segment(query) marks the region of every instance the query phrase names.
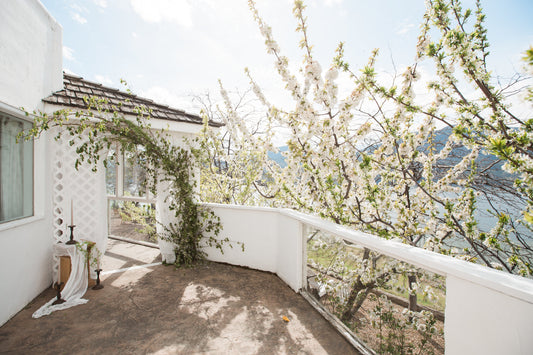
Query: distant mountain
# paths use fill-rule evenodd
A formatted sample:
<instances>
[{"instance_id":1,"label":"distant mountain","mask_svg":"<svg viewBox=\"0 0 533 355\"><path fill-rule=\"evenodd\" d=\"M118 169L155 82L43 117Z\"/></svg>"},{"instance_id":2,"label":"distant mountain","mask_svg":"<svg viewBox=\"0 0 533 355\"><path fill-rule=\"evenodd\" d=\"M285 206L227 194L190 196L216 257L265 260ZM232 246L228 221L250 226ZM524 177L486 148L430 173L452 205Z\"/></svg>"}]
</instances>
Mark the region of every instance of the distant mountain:
<instances>
[{"instance_id":1,"label":"distant mountain","mask_svg":"<svg viewBox=\"0 0 533 355\"><path fill-rule=\"evenodd\" d=\"M503 180L511 182L515 180L516 176L507 172L502 169L504 162L492 154L481 152L476 160L478 174L479 173L483 174L481 175L495 180ZM438 165L445 167L454 166L471 151L463 145L457 145L452 151L449 156L438 163ZM452 132L452 127L445 127L435 132L436 149L439 153L443 148Z\"/></svg>"},{"instance_id":2,"label":"distant mountain","mask_svg":"<svg viewBox=\"0 0 533 355\"><path fill-rule=\"evenodd\" d=\"M488 179L495 180L503 180L510 184L517 178L515 176L502 170L503 162L493 155L481 153L476 161L478 172L482 172L481 180L477 183L485 183L482 181ZM461 159L471 151L463 145L457 145L448 157L438 162L437 173L444 174L449 168L454 166L459 163ZM438 153L443 149L452 132L452 127L445 127L435 132L435 147ZM268 157L277 163L280 167L285 168L287 164L286 160L282 153L288 151L288 146L280 146L277 152L268 152ZM374 148L370 148L368 152L374 151L378 146L374 146ZM427 145L421 149L427 149Z\"/></svg>"}]
</instances>

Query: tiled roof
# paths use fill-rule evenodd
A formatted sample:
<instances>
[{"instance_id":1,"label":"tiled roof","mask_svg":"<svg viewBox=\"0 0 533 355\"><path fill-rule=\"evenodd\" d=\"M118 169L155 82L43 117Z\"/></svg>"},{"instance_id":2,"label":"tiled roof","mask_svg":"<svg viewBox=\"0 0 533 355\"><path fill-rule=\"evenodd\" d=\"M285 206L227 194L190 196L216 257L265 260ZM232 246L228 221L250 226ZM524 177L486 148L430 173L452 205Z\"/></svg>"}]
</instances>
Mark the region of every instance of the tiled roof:
<instances>
[{"instance_id":1,"label":"tiled roof","mask_svg":"<svg viewBox=\"0 0 533 355\"><path fill-rule=\"evenodd\" d=\"M47 103L65 106L81 108L88 108L82 97L94 97L106 99L109 105L112 105L112 109L121 113L126 114L137 115L135 107L144 107L150 111L150 116L159 119L197 124L203 124L202 119L197 115L191 114L184 111L172 108L166 105L156 103L152 100L144 98L112 88L104 86L102 84L89 81L74 75L63 73L64 89L56 92L42 100ZM211 121L209 125L217 127L221 126L221 123Z\"/></svg>"}]
</instances>

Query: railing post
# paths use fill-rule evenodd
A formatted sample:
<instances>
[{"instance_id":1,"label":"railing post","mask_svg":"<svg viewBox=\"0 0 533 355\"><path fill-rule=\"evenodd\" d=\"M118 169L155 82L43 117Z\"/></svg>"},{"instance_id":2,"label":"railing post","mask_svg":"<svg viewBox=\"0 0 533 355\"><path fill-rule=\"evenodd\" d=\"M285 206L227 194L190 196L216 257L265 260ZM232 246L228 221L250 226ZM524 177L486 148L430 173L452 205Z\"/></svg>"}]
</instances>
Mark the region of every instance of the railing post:
<instances>
[{"instance_id":1,"label":"railing post","mask_svg":"<svg viewBox=\"0 0 533 355\"><path fill-rule=\"evenodd\" d=\"M293 290L297 291L302 288L303 283L302 266L304 249L302 236L303 234L301 222L279 212L278 217L278 224L277 271L278 276L286 282Z\"/></svg>"},{"instance_id":2,"label":"railing post","mask_svg":"<svg viewBox=\"0 0 533 355\"><path fill-rule=\"evenodd\" d=\"M307 289L307 256L308 258L307 251L307 236L309 232L309 230L308 226L301 222L300 221L301 227L301 237L302 253L301 272L302 278L301 289Z\"/></svg>"},{"instance_id":3,"label":"railing post","mask_svg":"<svg viewBox=\"0 0 533 355\"><path fill-rule=\"evenodd\" d=\"M481 285L449 275L446 280L445 338L445 345L446 354L531 354L533 350L533 304L526 301Z\"/></svg>"}]
</instances>

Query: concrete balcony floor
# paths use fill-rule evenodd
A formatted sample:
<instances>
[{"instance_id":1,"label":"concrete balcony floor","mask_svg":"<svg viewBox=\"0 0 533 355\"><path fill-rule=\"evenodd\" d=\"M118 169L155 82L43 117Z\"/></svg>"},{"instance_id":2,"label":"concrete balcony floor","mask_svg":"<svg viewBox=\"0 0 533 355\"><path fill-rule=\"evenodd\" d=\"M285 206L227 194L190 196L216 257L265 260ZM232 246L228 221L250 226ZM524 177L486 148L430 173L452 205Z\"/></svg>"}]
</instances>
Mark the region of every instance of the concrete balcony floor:
<instances>
[{"instance_id":1,"label":"concrete balcony floor","mask_svg":"<svg viewBox=\"0 0 533 355\"><path fill-rule=\"evenodd\" d=\"M0 329L0 353L12 353L125 354L297 354L357 354L352 346L299 295L295 293L275 275L253 270L222 264L208 262L197 267L177 269L171 266L156 265L145 267L141 266L160 261L159 250L110 239L102 267L107 273L101 277L105 288L97 291L89 289L86 294L87 304L56 312L38 319L31 319L32 313L55 295L55 290L47 289ZM289 318L289 323L283 320L283 316ZM112 271L133 267L125 271Z\"/></svg>"}]
</instances>

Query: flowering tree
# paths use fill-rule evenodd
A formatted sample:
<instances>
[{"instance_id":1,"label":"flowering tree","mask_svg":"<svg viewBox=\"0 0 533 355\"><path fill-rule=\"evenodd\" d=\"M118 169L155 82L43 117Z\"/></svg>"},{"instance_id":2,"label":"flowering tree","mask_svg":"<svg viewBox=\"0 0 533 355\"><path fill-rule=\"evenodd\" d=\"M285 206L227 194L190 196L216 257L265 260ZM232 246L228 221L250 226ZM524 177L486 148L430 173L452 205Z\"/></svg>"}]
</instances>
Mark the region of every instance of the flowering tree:
<instances>
[{"instance_id":1,"label":"flowering tree","mask_svg":"<svg viewBox=\"0 0 533 355\"><path fill-rule=\"evenodd\" d=\"M265 179L264 165L266 157L255 150L249 149L243 135L237 132L231 124L236 121L231 118L237 115L248 122L246 130L250 130L252 135L259 135L262 131L262 121L255 111L254 106L254 100L250 98L250 91L242 93L232 93L233 106L221 107L213 102L209 94L195 98L202 106L200 115L204 118L204 127L192 146L192 151L200 167L200 196L203 201L218 203L249 205L272 205L275 201L272 196L262 195L259 191L259 185L264 186L269 182ZM209 126L209 121L225 122L229 130L220 128L216 130ZM230 94L224 91L225 102L230 102Z\"/></svg>"},{"instance_id":2,"label":"flowering tree","mask_svg":"<svg viewBox=\"0 0 533 355\"><path fill-rule=\"evenodd\" d=\"M417 60L427 59L432 60L439 80L428 83L428 88L436 97L432 104L424 106L417 104L412 97L386 88L373 81L371 87L381 98L392 99L395 104L404 109L453 128L455 139L475 153L479 151L494 155L504 163L503 169L515 176L514 191L525 203L521 216L517 221L508 214L492 205L493 212L498 221L491 230L480 230L478 221L469 212L462 219L452 215L446 220L455 233L463 234L469 246L463 251L480 259L489 266L497 266L507 271L524 275L532 275L531 243L533 191L532 176L533 153L531 135L533 121L529 117L523 118L512 112L508 99L509 87L498 87L487 68L488 46L487 31L483 24L485 18L479 1L477 1L475 14L469 9L463 10L459 1L454 0L448 1L429 1L417 48ZM461 206L443 201L447 211ZM480 174L473 164L471 180L475 180ZM528 50L525 60L531 70L531 54ZM476 209L473 198L464 211ZM471 194L473 189L469 188L463 191ZM475 16L473 24L468 23ZM412 67L414 76L416 64Z\"/></svg>"},{"instance_id":3,"label":"flowering tree","mask_svg":"<svg viewBox=\"0 0 533 355\"><path fill-rule=\"evenodd\" d=\"M254 161L261 162L274 183L264 195L274 195L286 205L385 237L399 239L406 243L457 256L528 276L532 273L530 244L522 230L530 228L532 195L531 186L531 122L518 118L505 103L506 91L495 87L486 66L488 42L483 24L484 16L478 2L474 24L467 26L473 11L462 9L458 1L429 1L417 47L416 62L388 86L380 83L374 66L378 51L374 51L360 75L353 71L343 57L343 43L339 45L336 58L325 72L315 59L308 38L303 2L295 0L294 13L302 39L300 46L304 53L303 65L296 74L290 71L288 58L283 55L268 26L259 15L253 1L248 2L264 39L268 53L272 55L278 72L295 104L294 110L286 111L268 101L248 70L251 86L266 112L261 135L253 134L221 85L221 90L226 106L225 120L229 136L240 142L242 148L254 154ZM480 228L476 216L480 187L479 154L492 154L505 163L505 170L520 175L512 190L528 203L519 221L493 206L496 217L493 228ZM427 84L434 101L428 104L417 103L413 84L420 78L417 68L426 59L432 59L438 79ZM275 127L286 127L288 151L284 153L287 166L283 167L267 158L269 151L277 151L272 144ZM339 97L337 81L340 72L349 74L353 81L353 88L347 96ZM454 133L445 141L435 141L439 123L452 127ZM445 164L460 145L467 152L453 161L452 167ZM459 88L470 83L477 92L468 95ZM453 73L458 67L463 75Z\"/></svg>"}]
</instances>

